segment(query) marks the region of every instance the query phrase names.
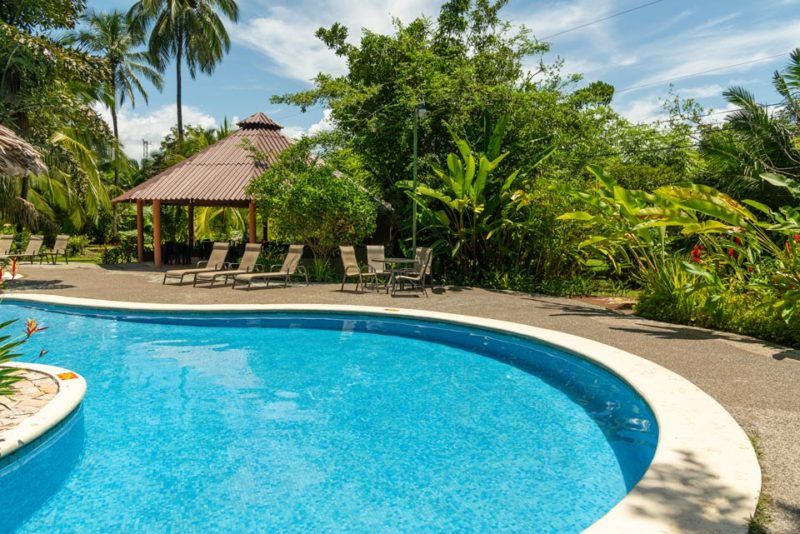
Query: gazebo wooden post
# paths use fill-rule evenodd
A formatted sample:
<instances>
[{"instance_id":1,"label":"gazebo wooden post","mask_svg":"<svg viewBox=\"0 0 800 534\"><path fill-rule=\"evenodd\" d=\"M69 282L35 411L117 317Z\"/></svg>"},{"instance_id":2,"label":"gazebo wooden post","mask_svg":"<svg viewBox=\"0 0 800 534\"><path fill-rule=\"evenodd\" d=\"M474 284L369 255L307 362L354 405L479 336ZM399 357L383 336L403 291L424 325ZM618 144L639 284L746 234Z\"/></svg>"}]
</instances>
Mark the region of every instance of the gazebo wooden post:
<instances>
[{"instance_id":1,"label":"gazebo wooden post","mask_svg":"<svg viewBox=\"0 0 800 534\"><path fill-rule=\"evenodd\" d=\"M188 205L188 243L190 251L190 257L193 250L195 238L194 212L194 205L192 201Z\"/></svg>"},{"instance_id":2,"label":"gazebo wooden post","mask_svg":"<svg viewBox=\"0 0 800 534\"><path fill-rule=\"evenodd\" d=\"M144 237L143 233L144 229L143 201L137 198L136 203L137 236L137 258L140 263L144 261Z\"/></svg>"},{"instance_id":3,"label":"gazebo wooden post","mask_svg":"<svg viewBox=\"0 0 800 534\"><path fill-rule=\"evenodd\" d=\"M249 218L248 222L249 236L249 243L256 243L257 236L256 235L256 209L255 202L251 200L249 204Z\"/></svg>"},{"instance_id":4,"label":"gazebo wooden post","mask_svg":"<svg viewBox=\"0 0 800 534\"><path fill-rule=\"evenodd\" d=\"M153 236L154 258L154 263L156 267L160 267L163 265L162 258L161 223L161 200L153 200L152 204L153 216Z\"/></svg>"}]
</instances>

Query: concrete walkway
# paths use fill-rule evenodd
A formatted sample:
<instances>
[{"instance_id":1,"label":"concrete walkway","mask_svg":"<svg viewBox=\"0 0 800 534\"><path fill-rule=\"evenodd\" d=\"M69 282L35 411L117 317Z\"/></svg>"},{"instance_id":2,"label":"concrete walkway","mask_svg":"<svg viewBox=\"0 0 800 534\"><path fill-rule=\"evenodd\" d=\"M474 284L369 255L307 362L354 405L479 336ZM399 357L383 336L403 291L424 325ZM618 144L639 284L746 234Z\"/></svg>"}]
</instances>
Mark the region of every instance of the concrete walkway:
<instances>
[{"instance_id":1,"label":"concrete walkway","mask_svg":"<svg viewBox=\"0 0 800 534\"><path fill-rule=\"evenodd\" d=\"M161 285L162 272L148 267L104 268L93 265L79 264L66 266L20 266L26 280L12 284L11 291L31 291L68 296L115 300L166 303L312 303L351 304L416 308L500 319L568 332L608 344L649 359L686 377L719 401L746 431L757 438L761 446L766 492L772 499L770 532L800 532L800 352L766 344L751 338L641 319L572 300L465 288L438 288L427 298L411 295L392 298L384 293L339 292L337 284L246 290L233 290L229 287L198 288Z\"/></svg>"}]
</instances>

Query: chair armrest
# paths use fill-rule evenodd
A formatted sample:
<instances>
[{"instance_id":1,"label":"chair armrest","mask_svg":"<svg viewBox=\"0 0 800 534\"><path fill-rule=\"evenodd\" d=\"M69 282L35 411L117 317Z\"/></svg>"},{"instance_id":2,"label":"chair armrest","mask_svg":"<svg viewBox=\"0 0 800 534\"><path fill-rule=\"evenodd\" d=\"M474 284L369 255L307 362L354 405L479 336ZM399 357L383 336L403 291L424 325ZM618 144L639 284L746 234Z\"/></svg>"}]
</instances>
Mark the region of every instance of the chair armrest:
<instances>
[{"instance_id":1,"label":"chair armrest","mask_svg":"<svg viewBox=\"0 0 800 534\"><path fill-rule=\"evenodd\" d=\"M208 261L206 260L200 260L202 261L198 261L196 265L197 268L202 268L207 266L208 265Z\"/></svg>"},{"instance_id":2,"label":"chair armrest","mask_svg":"<svg viewBox=\"0 0 800 534\"><path fill-rule=\"evenodd\" d=\"M258 264L256 264L252 270L252 272L264 272L264 265Z\"/></svg>"},{"instance_id":3,"label":"chair armrest","mask_svg":"<svg viewBox=\"0 0 800 534\"><path fill-rule=\"evenodd\" d=\"M240 265L239 263L229 263L225 265L227 269L238 269Z\"/></svg>"},{"instance_id":4,"label":"chair armrest","mask_svg":"<svg viewBox=\"0 0 800 534\"><path fill-rule=\"evenodd\" d=\"M282 264L274 264L270 266L270 272L278 272L281 270Z\"/></svg>"}]
</instances>

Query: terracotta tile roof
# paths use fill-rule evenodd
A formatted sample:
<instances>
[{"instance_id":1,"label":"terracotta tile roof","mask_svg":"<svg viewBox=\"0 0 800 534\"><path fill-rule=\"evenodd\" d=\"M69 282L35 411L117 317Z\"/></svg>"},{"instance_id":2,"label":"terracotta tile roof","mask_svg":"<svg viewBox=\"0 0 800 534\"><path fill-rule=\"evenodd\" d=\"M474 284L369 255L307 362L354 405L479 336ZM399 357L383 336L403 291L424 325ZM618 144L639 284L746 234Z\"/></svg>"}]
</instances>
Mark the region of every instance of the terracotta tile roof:
<instances>
[{"instance_id":1,"label":"terracotta tile roof","mask_svg":"<svg viewBox=\"0 0 800 534\"><path fill-rule=\"evenodd\" d=\"M238 123L243 128L117 197L112 202L127 202L160 200L165 203L188 204L246 204L250 200L244 189L253 178L263 173L275 159L278 154L290 146L291 141L280 132L281 127L261 112ZM269 156L267 162L257 165L242 144L247 138L255 147Z\"/></svg>"}]
</instances>

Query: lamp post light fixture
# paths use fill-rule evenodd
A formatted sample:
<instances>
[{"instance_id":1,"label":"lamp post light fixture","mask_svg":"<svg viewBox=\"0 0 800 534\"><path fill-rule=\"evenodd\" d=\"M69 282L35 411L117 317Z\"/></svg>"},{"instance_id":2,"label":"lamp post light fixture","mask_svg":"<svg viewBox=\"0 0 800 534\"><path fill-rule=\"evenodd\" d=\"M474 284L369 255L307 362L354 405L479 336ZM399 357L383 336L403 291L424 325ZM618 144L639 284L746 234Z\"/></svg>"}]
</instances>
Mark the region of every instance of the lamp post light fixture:
<instances>
[{"instance_id":1,"label":"lamp post light fixture","mask_svg":"<svg viewBox=\"0 0 800 534\"><path fill-rule=\"evenodd\" d=\"M418 127L420 118L424 118L427 114L424 102L419 103L414 112L413 125L413 191L416 192L418 181ZM416 255L417 239L417 201L412 202L412 250Z\"/></svg>"}]
</instances>

